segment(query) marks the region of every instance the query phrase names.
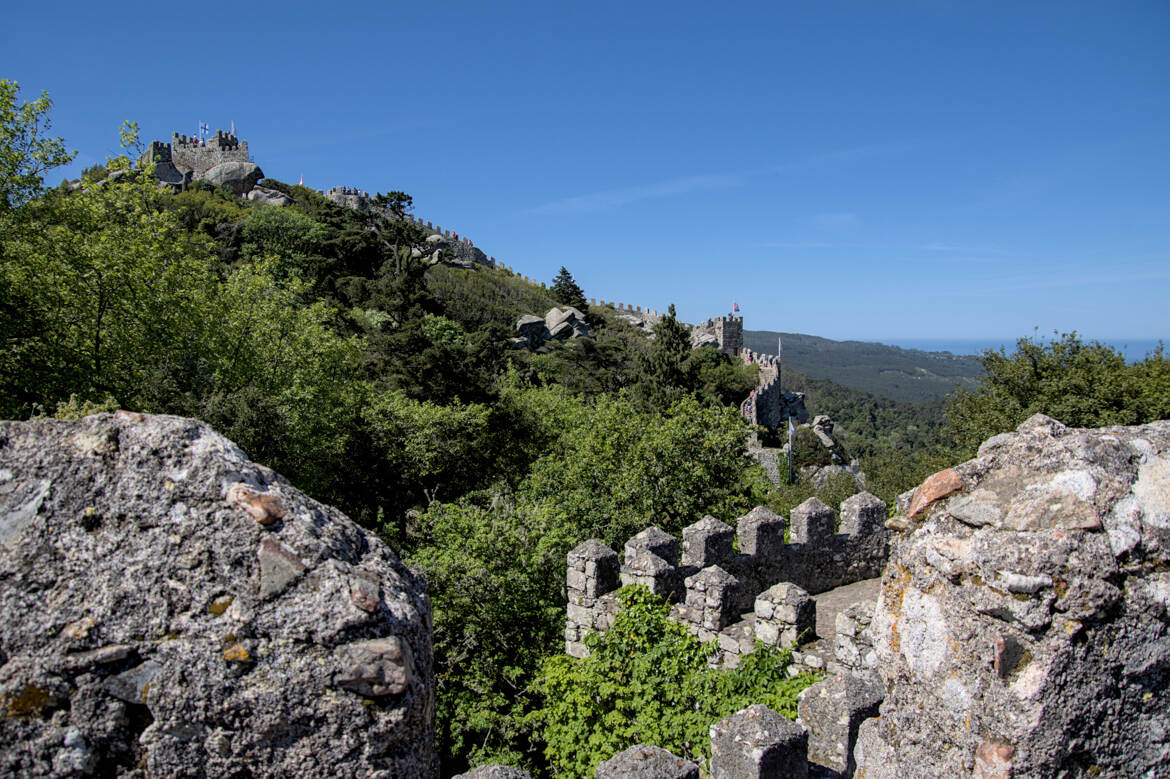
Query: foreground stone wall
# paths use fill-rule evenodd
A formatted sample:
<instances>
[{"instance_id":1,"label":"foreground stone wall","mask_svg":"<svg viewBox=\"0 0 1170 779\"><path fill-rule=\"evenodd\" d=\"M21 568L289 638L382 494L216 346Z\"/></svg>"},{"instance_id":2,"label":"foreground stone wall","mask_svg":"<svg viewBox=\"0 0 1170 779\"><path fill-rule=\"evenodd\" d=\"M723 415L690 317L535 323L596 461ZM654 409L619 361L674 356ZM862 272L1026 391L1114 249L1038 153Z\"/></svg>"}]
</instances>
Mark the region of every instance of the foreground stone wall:
<instances>
[{"instance_id":1,"label":"foreground stone wall","mask_svg":"<svg viewBox=\"0 0 1170 779\"><path fill-rule=\"evenodd\" d=\"M117 412L76 421L0 422L0 776L355 777L436 776L429 602L422 579L401 564L386 546L337 511L309 499L272 471L249 461L236 446L197 420Z\"/></svg>"},{"instance_id":2,"label":"foreground stone wall","mask_svg":"<svg viewBox=\"0 0 1170 779\"><path fill-rule=\"evenodd\" d=\"M1170 422L1089 430L1071 429L1038 414L1013 432L987 440L977 458L931 477L912 496L904 516L891 521L905 528L895 541L871 628L877 670L887 690L879 717L862 723L856 751L857 777L951 776L1020 777L1164 775L1170 753Z\"/></svg>"}]
</instances>

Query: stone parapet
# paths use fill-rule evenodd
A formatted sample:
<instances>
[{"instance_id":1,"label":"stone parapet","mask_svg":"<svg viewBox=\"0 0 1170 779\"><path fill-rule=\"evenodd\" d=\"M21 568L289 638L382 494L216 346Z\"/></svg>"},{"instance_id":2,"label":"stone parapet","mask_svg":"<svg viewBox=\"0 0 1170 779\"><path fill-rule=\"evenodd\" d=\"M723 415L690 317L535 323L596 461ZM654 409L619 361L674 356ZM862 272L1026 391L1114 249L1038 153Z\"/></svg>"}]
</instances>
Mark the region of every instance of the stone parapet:
<instances>
[{"instance_id":1,"label":"stone parapet","mask_svg":"<svg viewBox=\"0 0 1170 779\"><path fill-rule=\"evenodd\" d=\"M816 604L806 591L793 584L785 582L775 585L757 597L754 606L755 621L754 626L755 637L765 644L785 648L791 648L816 635Z\"/></svg>"},{"instance_id":2,"label":"stone parapet","mask_svg":"<svg viewBox=\"0 0 1170 779\"><path fill-rule=\"evenodd\" d=\"M875 601L861 601L836 614L834 656L842 668L854 671L864 671L873 670L878 662L870 631L870 627L876 606Z\"/></svg>"},{"instance_id":3,"label":"stone parapet","mask_svg":"<svg viewBox=\"0 0 1170 779\"><path fill-rule=\"evenodd\" d=\"M619 605L613 590L638 583L674 602L671 617L684 624L703 641L718 641L719 653L713 663L732 668L740 656L751 652L757 638L766 644L788 648L815 637L815 604L809 595L878 576L887 559L889 530L884 527L885 505L877 498L864 492L842 503L842 528L851 532L833 533L837 515L821 501L812 498L793 511L793 537L803 539L800 543L785 543L786 519L760 506L736 520L735 529L709 516L684 529L682 547L677 538L654 526L641 531L624 545L621 566L617 566L618 554L596 540L587 541L568 554L567 595L566 652L579 658L585 655L584 637L590 630L603 632L611 625ZM823 668L834 652L830 636L825 651L810 658L809 668ZM737 537L740 554L732 554Z\"/></svg>"},{"instance_id":4,"label":"stone parapet","mask_svg":"<svg viewBox=\"0 0 1170 779\"><path fill-rule=\"evenodd\" d=\"M733 541L736 533L730 526L709 515L698 522L684 529L682 547L682 565L693 566L700 569L715 565L723 565L733 558Z\"/></svg>"},{"instance_id":5,"label":"stone parapet","mask_svg":"<svg viewBox=\"0 0 1170 779\"><path fill-rule=\"evenodd\" d=\"M741 585L738 579L718 566L710 566L685 580L686 593L684 615L687 620L707 631L719 632L736 618L737 591Z\"/></svg>"},{"instance_id":6,"label":"stone parapet","mask_svg":"<svg viewBox=\"0 0 1170 779\"><path fill-rule=\"evenodd\" d=\"M798 697L798 722L808 730L808 762L830 770L840 777L852 777L855 767L853 754L861 722L877 715L879 706L884 697L884 687L874 673L861 674L837 673L803 690Z\"/></svg>"}]
</instances>

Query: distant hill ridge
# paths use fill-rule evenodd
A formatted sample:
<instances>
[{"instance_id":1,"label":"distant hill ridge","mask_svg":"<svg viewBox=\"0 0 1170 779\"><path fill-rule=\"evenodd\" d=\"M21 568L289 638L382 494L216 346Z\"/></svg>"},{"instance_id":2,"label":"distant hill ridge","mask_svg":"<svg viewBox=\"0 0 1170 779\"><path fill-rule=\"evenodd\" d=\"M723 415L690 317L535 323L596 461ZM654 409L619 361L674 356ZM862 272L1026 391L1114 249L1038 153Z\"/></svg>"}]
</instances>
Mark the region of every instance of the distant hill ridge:
<instances>
[{"instance_id":1,"label":"distant hill ridge","mask_svg":"<svg viewBox=\"0 0 1170 779\"><path fill-rule=\"evenodd\" d=\"M734 345L733 354L742 346L760 355L776 354L778 337L784 337L784 365L817 380L821 379L902 402L934 401L950 393L956 385L972 389L981 370L978 358L901 348L856 341L834 341L809 335L743 330L743 341ZM142 156L155 164L155 175L178 191L187 189L194 179L215 178L211 173L235 164L231 174L239 179L227 182L237 194L252 199L278 198L265 201L279 206L293 202L285 184L277 192L256 187L263 174L251 158L247 142L236 137L234 133L217 130L215 136L204 138L173 133L171 142L154 141ZM406 218L431 233L428 243L432 263L439 260L441 247L449 249L455 256L455 264L470 267L476 265L498 266L494 257L487 256L466 238L408 214ZM376 207L367 193L351 187L335 187L318 193L340 206L362 211ZM619 303L615 307L650 324L657 319L659 312ZM416 248L416 257L424 253Z\"/></svg>"},{"instance_id":2,"label":"distant hill ridge","mask_svg":"<svg viewBox=\"0 0 1170 779\"><path fill-rule=\"evenodd\" d=\"M983 368L978 357L900 348L872 342L852 341L836 341L806 334L743 330L743 346L762 353L776 353L778 339L783 338L783 366L815 378L831 380L839 384L903 402L922 402L938 399L952 392L956 386L971 390L975 389Z\"/></svg>"}]
</instances>

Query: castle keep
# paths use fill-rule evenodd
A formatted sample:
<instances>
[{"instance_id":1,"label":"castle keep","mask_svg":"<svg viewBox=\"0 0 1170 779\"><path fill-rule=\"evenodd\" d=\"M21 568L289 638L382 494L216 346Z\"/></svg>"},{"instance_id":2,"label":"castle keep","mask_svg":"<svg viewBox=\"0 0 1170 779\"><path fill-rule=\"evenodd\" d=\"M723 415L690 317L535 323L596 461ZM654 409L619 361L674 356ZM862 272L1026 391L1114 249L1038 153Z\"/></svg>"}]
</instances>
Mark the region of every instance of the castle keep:
<instances>
[{"instance_id":1,"label":"castle keep","mask_svg":"<svg viewBox=\"0 0 1170 779\"><path fill-rule=\"evenodd\" d=\"M733 356L739 356L743 348L743 316L728 315L709 319L692 329L692 345L696 347L709 344L714 345L723 353Z\"/></svg>"},{"instance_id":2,"label":"castle keep","mask_svg":"<svg viewBox=\"0 0 1170 779\"><path fill-rule=\"evenodd\" d=\"M202 178L211 168L226 162L251 162L247 141L240 141L236 136L217 129L215 136L204 139L189 138L176 132L172 134L172 141L169 145L171 162L179 169L192 171L194 179Z\"/></svg>"},{"instance_id":3,"label":"castle keep","mask_svg":"<svg viewBox=\"0 0 1170 779\"><path fill-rule=\"evenodd\" d=\"M250 160L247 141L241 141L233 134L218 130L215 135L206 139L191 137L175 132L170 143L153 141L139 159L139 163L154 163L154 177L176 191L187 189L194 180L206 180L216 185L227 186L239 195L247 195L263 176L262 170Z\"/></svg>"}]
</instances>

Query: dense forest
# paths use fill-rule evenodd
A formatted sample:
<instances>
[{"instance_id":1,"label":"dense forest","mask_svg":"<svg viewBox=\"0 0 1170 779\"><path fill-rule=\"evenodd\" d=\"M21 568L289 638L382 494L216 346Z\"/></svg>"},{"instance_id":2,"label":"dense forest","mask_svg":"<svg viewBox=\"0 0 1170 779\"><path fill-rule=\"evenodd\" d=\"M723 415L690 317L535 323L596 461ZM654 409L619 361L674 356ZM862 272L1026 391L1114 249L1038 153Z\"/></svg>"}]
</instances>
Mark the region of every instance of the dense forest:
<instances>
[{"instance_id":1,"label":"dense forest","mask_svg":"<svg viewBox=\"0 0 1170 779\"><path fill-rule=\"evenodd\" d=\"M736 410L756 381L755 369L708 348L691 350L687 331L671 312L648 334L605 309L590 309L567 269L544 288L499 269L430 265L417 258L427 234L401 217L411 198L395 191L380 197L386 208L362 212L337 206L311 189L266 180L294 201L289 207L261 205L205 184L171 194L126 155L86 171L80 183L44 188L44 173L70 159L61 140L48 137L48 96L22 104L15 83L0 82L0 408L4 417L73 416L116 408L199 417L319 500L337 505L427 574L435 615L437 720L445 774L488 760L522 764L541 774L580 775L605 756L614 739L652 741L701 760L706 724L758 698L790 713L795 693L811 679L787 680L785 653L761 653L732 674L706 670L702 645L665 619L664 605L631 591L622 629L605 635L585 662L563 657L565 554L586 537L616 545L650 523L674 533L708 513L728 522L758 504L783 513L817 492L807 483L772 485L746 450L751 431ZM1132 366L1109 348L1068 335L1048 345L1022 339L1015 354L988 353L979 389L922 405L900 403L785 370L785 389L805 392L809 410L833 416L841 441L869 476L869 490L888 502L938 468L971 455L979 441L1043 410L1075 426L1134 422L1170 416L1170 371L1160 350ZM527 351L509 343L517 317L571 302L584 310L594 335ZM651 671L666 656L676 665L669 685ZM819 494L834 505L852 490L832 483ZM633 717L654 700L660 717ZM132 127L123 136L129 150L137 143ZM568 690L608 690L574 698Z\"/></svg>"}]
</instances>

